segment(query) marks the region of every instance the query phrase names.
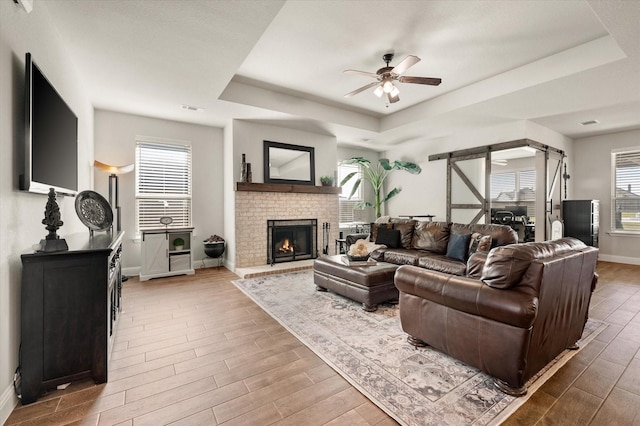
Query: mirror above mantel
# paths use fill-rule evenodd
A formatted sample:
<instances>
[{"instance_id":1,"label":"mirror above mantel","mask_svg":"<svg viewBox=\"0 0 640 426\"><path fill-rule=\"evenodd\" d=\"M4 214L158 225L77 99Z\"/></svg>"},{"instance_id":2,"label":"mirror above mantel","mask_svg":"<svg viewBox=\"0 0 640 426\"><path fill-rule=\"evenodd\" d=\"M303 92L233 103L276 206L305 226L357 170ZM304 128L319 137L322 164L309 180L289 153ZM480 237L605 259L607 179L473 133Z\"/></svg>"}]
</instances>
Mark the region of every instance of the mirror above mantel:
<instances>
[{"instance_id":1,"label":"mirror above mantel","mask_svg":"<svg viewBox=\"0 0 640 426\"><path fill-rule=\"evenodd\" d=\"M315 185L315 167L314 148L312 147L281 143L280 142L264 141L264 183L296 184L307 185Z\"/></svg>"}]
</instances>

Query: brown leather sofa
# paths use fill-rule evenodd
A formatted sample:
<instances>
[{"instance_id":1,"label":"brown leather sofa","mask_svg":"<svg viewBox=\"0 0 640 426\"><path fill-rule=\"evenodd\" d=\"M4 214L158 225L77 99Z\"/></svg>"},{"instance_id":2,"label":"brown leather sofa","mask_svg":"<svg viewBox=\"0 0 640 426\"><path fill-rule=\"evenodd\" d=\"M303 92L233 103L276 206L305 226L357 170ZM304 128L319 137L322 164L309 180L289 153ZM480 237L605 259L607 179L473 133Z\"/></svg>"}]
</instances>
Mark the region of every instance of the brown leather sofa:
<instances>
[{"instance_id":1,"label":"brown leather sofa","mask_svg":"<svg viewBox=\"0 0 640 426\"><path fill-rule=\"evenodd\" d=\"M597 281L595 270L598 250L571 237L542 243L513 244L492 249L483 267L476 271L476 278L453 275L414 266L401 266L396 271L395 284L399 291L400 316L403 330L409 334L409 342L417 346L427 344L493 376L497 387L512 395L526 394L526 382L565 349L575 349L586 322L591 295Z\"/></svg>"},{"instance_id":2,"label":"brown leather sofa","mask_svg":"<svg viewBox=\"0 0 640 426\"><path fill-rule=\"evenodd\" d=\"M375 260L399 265L411 265L456 275L465 275L470 271L476 271L484 264L487 252L492 248L518 242L517 233L509 226L494 224L466 224L409 220L403 219L391 219L390 223L380 223L372 224L369 239L374 242L380 242L380 234L391 230L396 232L398 239L397 244L386 244L390 247L374 250L369 256ZM452 247L453 239L463 245L464 250L453 257ZM367 235L359 234L355 236L347 236L347 244L352 243L358 238L366 238ZM472 250L472 239L479 239L477 248Z\"/></svg>"}]
</instances>

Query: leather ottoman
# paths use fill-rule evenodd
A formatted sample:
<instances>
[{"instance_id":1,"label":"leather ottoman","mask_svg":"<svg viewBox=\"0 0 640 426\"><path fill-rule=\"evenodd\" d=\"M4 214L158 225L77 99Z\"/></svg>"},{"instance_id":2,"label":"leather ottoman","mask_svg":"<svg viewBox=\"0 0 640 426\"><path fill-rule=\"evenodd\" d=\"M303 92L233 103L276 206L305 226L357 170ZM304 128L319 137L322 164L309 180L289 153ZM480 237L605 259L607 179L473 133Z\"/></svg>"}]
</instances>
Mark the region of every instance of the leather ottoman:
<instances>
[{"instance_id":1,"label":"leather ottoman","mask_svg":"<svg viewBox=\"0 0 640 426\"><path fill-rule=\"evenodd\" d=\"M388 301L397 301L399 293L394 283L394 274L399 265L381 262L371 266L348 266L343 263L340 255L324 256L314 260L314 282L320 292L330 290L338 294L362 303L365 311L376 311L377 304Z\"/></svg>"}]
</instances>

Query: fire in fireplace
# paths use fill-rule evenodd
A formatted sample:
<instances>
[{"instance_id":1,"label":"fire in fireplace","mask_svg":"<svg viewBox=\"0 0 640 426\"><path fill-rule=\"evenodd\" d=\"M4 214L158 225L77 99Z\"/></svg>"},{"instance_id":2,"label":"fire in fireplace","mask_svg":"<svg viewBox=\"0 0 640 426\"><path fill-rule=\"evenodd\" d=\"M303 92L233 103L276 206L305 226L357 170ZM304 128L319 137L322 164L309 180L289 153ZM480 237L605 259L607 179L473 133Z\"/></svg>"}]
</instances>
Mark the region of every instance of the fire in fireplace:
<instances>
[{"instance_id":1,"label":"fire in fireplace","mask_svg":"<svg viewBox=\"0 0 640 426\"><path fill-rule=\"evenodd\" d=\"M267 220L267 263L269 264L317 258L317 219L296 219L294 220Z\"/></svg>"}]
</instances>

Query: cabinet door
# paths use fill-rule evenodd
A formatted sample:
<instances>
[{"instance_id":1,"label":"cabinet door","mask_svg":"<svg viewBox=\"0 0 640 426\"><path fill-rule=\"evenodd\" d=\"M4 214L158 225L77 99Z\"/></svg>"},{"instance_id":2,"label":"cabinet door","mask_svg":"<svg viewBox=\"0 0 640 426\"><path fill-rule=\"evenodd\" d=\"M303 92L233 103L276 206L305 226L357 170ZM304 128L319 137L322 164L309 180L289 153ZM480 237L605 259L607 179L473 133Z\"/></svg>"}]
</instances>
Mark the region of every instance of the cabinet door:
<instances>
[{"instance_id":1,"label":"cabinet door","mask_svg":"<svg viewBox=\"0 0 640 426\"><path fill-rule=\"evenodd\" d=\"M143 235L142 248L141 252L142 258L142 263L141 267L143 275L149 275L161 273L165 273L169 271L168 244L167 233L152 233Z\"/></svg>"}]
</instances>

